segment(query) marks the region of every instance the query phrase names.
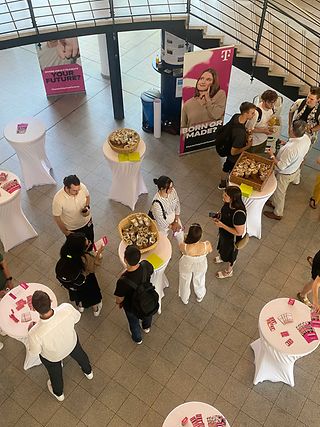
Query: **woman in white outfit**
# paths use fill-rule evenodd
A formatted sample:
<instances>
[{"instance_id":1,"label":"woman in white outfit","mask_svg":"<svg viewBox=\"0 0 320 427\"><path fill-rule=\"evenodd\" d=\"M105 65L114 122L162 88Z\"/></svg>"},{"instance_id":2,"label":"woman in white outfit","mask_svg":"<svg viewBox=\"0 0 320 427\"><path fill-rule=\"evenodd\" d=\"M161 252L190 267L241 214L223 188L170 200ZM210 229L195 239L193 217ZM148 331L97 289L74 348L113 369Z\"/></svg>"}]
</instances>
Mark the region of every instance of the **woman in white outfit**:
<instances>
[{"instance_id":1,"label":"woman in white outfit","mask_svg":"<svg viewBox=\"0 0 320 427\"><path fill-rule=\"evenodd\" d=\"M158 187L158 191L153 199L151 208L149 214L156 222L159 230L168 236L169 232L172 231L173 235L177 240L179 244L183 242L184 235L180 218L180 202L172 181L168 176L160 176L159 178L153 180Z\"/></svg>"},{"instance_id":2,"label":"woman in white outfit","mask_svg":"<svg viewBox=\"0 0 320 427\"><path fill-rule=\"evenodd\" d=\"M191 280L193 280L193 285L196 296L197 302L201 302L206 294L205 279L207 268L207 254L212 252L212 247L210 241L200 241L202 234L202 229L200 225L194 222L190 227L184 243L181 243L179 246L182 253L183 254L179 261L179 296L184 304L188 304L191 291Z\"/></svg>"}]
</instances>

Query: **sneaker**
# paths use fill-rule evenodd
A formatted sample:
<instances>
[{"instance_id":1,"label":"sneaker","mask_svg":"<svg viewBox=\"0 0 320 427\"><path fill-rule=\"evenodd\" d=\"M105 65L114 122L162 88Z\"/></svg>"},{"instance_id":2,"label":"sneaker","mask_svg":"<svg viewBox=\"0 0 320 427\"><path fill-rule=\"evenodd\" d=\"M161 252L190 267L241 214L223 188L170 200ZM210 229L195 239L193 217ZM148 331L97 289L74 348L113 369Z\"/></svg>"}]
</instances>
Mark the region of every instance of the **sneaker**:
<instances>
[{"instance_id":1,"label":"sneaker","mask_svg":"<svg viewBox=\"0 0 320 427\"><path fill-rule=\"evenodd\" d=\"M88 374L85 373L86 378L90 380L93 379L93 371L92 371Z\"/></svg>"},{"instance_id":2,"label":"sneaker","mask_svg":"<svg viewBox=\"0 0 320 427\"><path fill-rule=\"evenodd\" d=\"M83 313L85 309L83 309L85 308L79 305L78 307L78 311L81 313Z\"/></svg>"},{"instance_id":3,"label":"sneaker","mask_svg":"<svg viewBox=\"0 0 320 427\"><path fill-rule=\"evenodd\" d=\"M94 316L97 317L100 315L102 308L102 300L98 305L98 309L95 311L93 311Z\"/></svg>"},{"instance_id":4,"label":"sneaker","mask_svg":"<svg viewBox=\"0 0 320 427\"><path fill-rule=\"evenodd\" d=\"M151 328L147 328L145 329L142 330L147 334L150 332Z\"/></svg>"},{"instance_id":5,"label":"sneaker","mask_svg":"<svg viewBox=\"0 0 320 427\"><path fill-rule=\"evenodd\" d=\"M298 300L310 307L312 307L312 305L310 301L307 297L308 296L302 297L302 296L300 292L297 295Z\"/></svg>"},{"instance_id":6,"label":"sneaker","mask_svg":"<svg viewBox=\"0 0 320 427\"><path fill-rule=\"evenodd\" d=\"M138 345L141 345L143 342L143 340L142 340L138 342L134 342Z\"/></svg>"},{"instance_id":7,"label":"sneaker","mask_svg":"<svg viewBox=\"0 0 320 427\"><path fill-rule=\"evenodd\" d=\"M58 396L55 394L54 394L51 383L50 378L47 382L47 386L49 391L57 400L61 402L64 401L65 397L64 394L63 394L59 396Z\"/></svg>"},{"instance_id":8,"label":"sneaker","mask_svg":"<svg viewBox=\"0 0 320 427\"><path fill-rule=\"evenodd\" d=\"M0 344L0 351L4 346L4 345L1 341Z\"/></svg>"},{"instance_id":9,"label":"sneaker","mask_svg":"<svg viewBox=\"0 0 320 427\"><path fill-rule=\"evenodd\" d=\"M201 303L204 297L200 298L196 298L196 301L199 303Z\"/></svg>"},{"instance_id":10,"label":"sneaker","mask_svg":"<svg viewBox=\"0 0 320 427\"><path fill-rule=\"evenodd\" d=\"M227 186L227 185L226 181L221 181L217 188L220 190L225 190Z\"/></svg>"}]
</instances>

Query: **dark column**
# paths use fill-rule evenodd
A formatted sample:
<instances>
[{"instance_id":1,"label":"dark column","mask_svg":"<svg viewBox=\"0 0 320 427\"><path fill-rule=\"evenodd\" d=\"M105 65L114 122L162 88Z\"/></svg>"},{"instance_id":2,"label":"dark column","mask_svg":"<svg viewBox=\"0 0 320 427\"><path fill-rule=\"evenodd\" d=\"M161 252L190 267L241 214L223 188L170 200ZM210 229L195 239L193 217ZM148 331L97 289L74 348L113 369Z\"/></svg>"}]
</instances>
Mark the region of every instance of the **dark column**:
<instances>
[{"instance_id":1,"label":"dark column","mask_svg":"<svg viewBox=\"0 0 320 427\"><path fill-rule=\"evenodd\" d=\"M112 97L114 117L116 120L120 120L124 119L124 110L122 90L121 74L120 59L118 39L118 32L106 33L107 50L109 65L110 77Z\"/></svg>"}]
</instances>

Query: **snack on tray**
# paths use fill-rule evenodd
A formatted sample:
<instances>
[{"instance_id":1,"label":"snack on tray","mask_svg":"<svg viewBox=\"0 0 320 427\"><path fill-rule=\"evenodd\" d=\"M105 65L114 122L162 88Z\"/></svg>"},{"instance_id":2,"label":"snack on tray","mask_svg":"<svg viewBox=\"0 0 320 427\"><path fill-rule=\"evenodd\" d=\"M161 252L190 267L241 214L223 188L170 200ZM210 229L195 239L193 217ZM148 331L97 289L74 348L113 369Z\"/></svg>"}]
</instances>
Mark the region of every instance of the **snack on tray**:
<instances>
[{"instance_id":1,"label":"snack on tray","mask_svg":"<svg viewBox=\"0 0 320 427\"><path fill-rule=\"evenodd\" d=\"M142 251L144 251L152 246L153 247L157 243L158 239L158 232L154 221L145 214L143 213L139 213L130 215L119 223L119 231L121 235L124 242L129 245L134 244Z\"/></svg>"},{"instance_id":2,"label":"snack on tray","mask_svg":"<svg viewBox=\"0 0 320 427\"><path fill-rule=\"evenodd\" d=\"M260 162L254 159L245 158L235 166L232 172L233 175L239 177L244 177L248 179L252 176L258 176L262 182L268 177L271 167L270 165Z\"/></svg>"},{"instance_id":3,"label":"snack on tray","mask_svg":"<svg viewBox=\"0 0 320 427\"><path fill-rule=\"evenodd\" d=\"M135 130L127 128L122 128L116 130L110 134L108 139L110 144L111 148L115 149L116 151L121 150L120 152L133 152L137 147L140 141L140 136Z\"/></svg>"},{"instance_id":4,"label":"snack on tray","mask_svg":"<svg viewBox=\"0 0 320 427\"><path fill-rule=\"evenodd\" d=\"M3 182L5 182L8 176L8 174L4 172L1 172L0 175L0 183Z\"/></svg>"}]
</instances>

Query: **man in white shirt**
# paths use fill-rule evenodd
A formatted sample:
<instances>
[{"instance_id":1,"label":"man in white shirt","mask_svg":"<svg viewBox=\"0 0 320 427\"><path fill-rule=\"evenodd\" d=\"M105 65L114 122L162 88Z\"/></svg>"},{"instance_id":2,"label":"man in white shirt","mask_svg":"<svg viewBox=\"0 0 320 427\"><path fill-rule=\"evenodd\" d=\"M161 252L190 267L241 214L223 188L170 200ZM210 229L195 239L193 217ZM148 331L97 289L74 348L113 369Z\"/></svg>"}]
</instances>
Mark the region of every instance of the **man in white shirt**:
<instances>
[{"instance_id":1,"label":"man in white shirt","mask_svg":"<svg viewBox=\"0 0 320 427\"><path fill-rule=\"evenodd\" d=\"M275 192L266 205L273 208L273 212L264 212L264 215L271 219L281 220L283 215L286 192L288 187L291 182L297 184L300 180L300 167L305 157L309 150L311 143L310 137L306 134L306 124L303 120L298 120L293 123L288 142L280 149L276 157L271 149L269 150L270 156L274 161L276 168L277 187Z\"/></svg>"},{"instance_id":2,"label":"man in white shirt","mask_svg":"<svg viewBox=\"0 0 320 427\"><path fill-rule=\"evenodd\" d=\"M254 117L246 122L246 129L252 130L252 146L248 150L248 152L255 153L264 153L266 146L268 137L274 133L273 127L269 125L269 120L274 114L274 106L278 98L278 96L276 92L272 90L268 90L263 92L261 96L261 101L257 107Z\"/></svg>"},{"instance_id":3,"label":"man in white shirt","mask_svg":"<svg viewBox=\"0 0 320 427\"><path fill-rule=\"evenodd\" d=\"M63 387L62 364L62 360L69 355L77 361L88 380L93 378L93 372L87 355L81 346L75 330L74 325L80 320L81 314L71 305L67 303L63 303L53 310L51 307L51 301L49 295L42 291L35 291L32 297L32 304L34 309L39 313L40 317L39 322L32 326L29 332L29 350L32 355L39 355L42 362L48 371L50 379L46 383L50 392L59 401L64 401Z\"/></svg>"},{"instance_id":4,"label":"man in white shirt","mask_svg":"<svg viewBox=\"0 0 320 427\"><path fill-rule=\"evenodd\" d=\"M72 232L82 232L90 242L94 243L94 233L92 219L90 209L90 198L89 193L86 187L79 179L76 175L72 175L65 177L63 181L64 187L59 190L54 197L52 205L52 211L55 221L62 232L67 236Z\"/></svg>"}]
</instances>

